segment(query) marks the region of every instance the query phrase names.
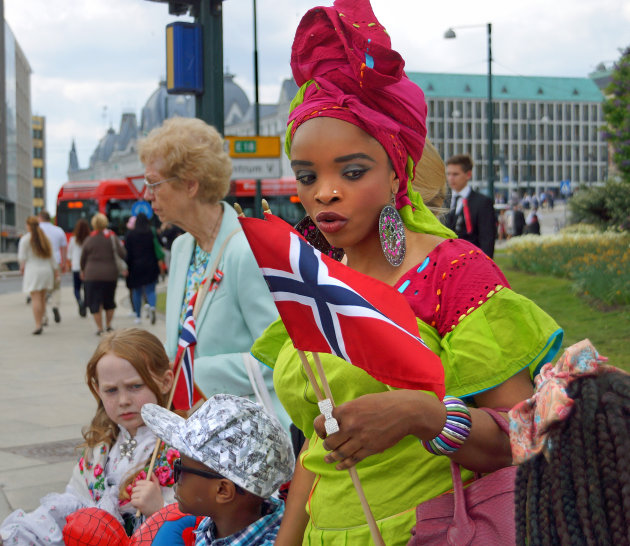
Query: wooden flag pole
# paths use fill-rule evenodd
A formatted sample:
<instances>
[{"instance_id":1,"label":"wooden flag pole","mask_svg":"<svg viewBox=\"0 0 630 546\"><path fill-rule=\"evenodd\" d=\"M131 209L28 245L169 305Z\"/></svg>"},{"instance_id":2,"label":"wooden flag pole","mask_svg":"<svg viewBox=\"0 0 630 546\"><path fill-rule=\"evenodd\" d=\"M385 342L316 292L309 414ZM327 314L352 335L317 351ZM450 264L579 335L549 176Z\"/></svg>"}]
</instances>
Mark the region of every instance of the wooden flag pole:
<instances>
[{"instance_id":1,"label":"wooden flag pole","mask_svg":"<svg viewBox=\"0 0 630 546\"><path fill-rule=\"evenodd\" d=\"M375 546L385 546L384 542L364 492L355 466L352 466L348 471L362 506L370 531ZM325 396L331 401L333 408L336 406L318 353L314 352L312 353L321 382ZM303 350L297 350L297 351L306 373L319 401L323 400L324 398Z\"/></svg>"},{"instance_id":2,"label":"wooden flag pole","mask_svg":"<svg viewBox=\"0 0 630 546\"><path fill-rule=\"evenodd\" d=\"M160 444L162 440L158 437L154 448L150 462L147 473L147 480L149 480L153 470L157 457L159 450ZM167 403L165 407L168 409L170 408L173 401L175 392L175 388L177 384L181 370L181 365L179 365L176 370L172 386L170 391L169 396ZM136 518L140 517L141 513L139 508L136 513ZM180 362L178 361L174 365ZM183 350L181 354L183 355Z\"/></svg>"}]
</instances>

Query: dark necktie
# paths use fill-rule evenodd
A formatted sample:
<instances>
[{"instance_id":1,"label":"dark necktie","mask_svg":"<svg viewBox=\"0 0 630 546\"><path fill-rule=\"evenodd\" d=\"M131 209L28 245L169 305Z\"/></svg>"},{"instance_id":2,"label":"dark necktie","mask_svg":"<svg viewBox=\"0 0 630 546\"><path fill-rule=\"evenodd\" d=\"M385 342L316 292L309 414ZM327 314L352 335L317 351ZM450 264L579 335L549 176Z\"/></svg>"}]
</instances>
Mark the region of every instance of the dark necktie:
<instances>
[{"instance_id":1,"label":"dark necktie","mask_svg":"<svg viewBox=\"0 0 630 546\"><path fill-rule=\"evenodd\" d=\"M457 209L459 203L461 199L461 195L457 195L453 206L452 211L455 213Z\"/></svg>"}]
</instances>

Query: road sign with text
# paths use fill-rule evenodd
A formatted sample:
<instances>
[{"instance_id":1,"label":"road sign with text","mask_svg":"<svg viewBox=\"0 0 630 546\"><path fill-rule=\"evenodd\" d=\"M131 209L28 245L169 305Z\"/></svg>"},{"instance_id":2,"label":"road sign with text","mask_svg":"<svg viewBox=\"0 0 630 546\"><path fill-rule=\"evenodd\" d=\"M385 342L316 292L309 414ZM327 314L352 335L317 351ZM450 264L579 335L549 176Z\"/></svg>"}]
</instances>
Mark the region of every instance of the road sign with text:
<instances>
[{"instance_id":1,"label":"road sign with text","mask_svg":"<svg viewBox=\"0 0 630 546\"><path fill-rule=\"evenodd\" d=\"M226 136L225 139L229 146L229 156L234 159L257 158L279 158L281 154L280 138L277 136L256 136L246 137Z\"/></svg>"},{"instance_id":2,"label":"road sign with text","mask_svg":"<svg viewBox=\"0 0 630 546\"><path fill-rule=\"evenodd\" d=\"M280 167L280 162L278 158L248 158L246 159L232 159L232 179L243 178L278 178L281 176Z\"/></svg>"}]
</instances>

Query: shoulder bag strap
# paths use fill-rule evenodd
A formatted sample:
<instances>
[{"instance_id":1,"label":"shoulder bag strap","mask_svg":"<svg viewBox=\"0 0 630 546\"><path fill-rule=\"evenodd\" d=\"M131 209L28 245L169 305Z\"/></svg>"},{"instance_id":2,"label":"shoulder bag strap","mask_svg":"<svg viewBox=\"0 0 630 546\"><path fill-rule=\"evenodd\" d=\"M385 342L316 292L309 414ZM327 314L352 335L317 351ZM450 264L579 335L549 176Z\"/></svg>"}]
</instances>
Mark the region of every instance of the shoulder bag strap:
<instances>
[{"instance_id":1,"label":"shoulder bag strap","mask_svg":"<svg viewBox=\"0 0 630 546\"><path fill-rule=\"evenodd\" d=\"M475 525L468 514L461 475L460 465L451 460L451 471L453 483L454 509L452 522L447 532L448 544L470 545L475 536ZM509 411L505 408L488 408L484 407L479 409L489 414L503 432L509 435L509 423L507 419L498 412Z\"/></svg>"},{"instance_id":2,"label":"shoulder bag strap","mask_svg":"<svg viewBox=\"0 0 630 546\"><path fill-rule=\"evenodd\" d=\"M509 435L509 423L508 419L499 412L503 412L507 413L509 410L509 408L491 408L483 407L481 408L477 408L483 411L490 415L499 427L504 433Z\"/></svg>"},{"instance_id":3,"label":"shoulder bag strap","mask_svg":"<svg viewBox=\"0 0 630 546\"><path fill-rule=\"evenodd\" d=\"M211 267L208 267L204 276L204 282L199 287L197 297L193 311L193 316L196 318L204 302L205 298L212 283L213 278L222 257L225 249L228 243L234 235L241 231L241 227L237 227L226 237L221 246Z\"/></svg>"},{"instance_id":4,"label":"shoulder bag strap","mask_svg":"<svg viewBox=\"0 0 630 546\"><path fill-rule=\"evenodd\" d=\"M266 411L270 415L277 419L277 415L274 408L267 386L264 381L260 368L260 363L249 353L243 352L242 355L243 362L246 370L255 396L257 401Z\"/></svg>"}]
</instances>

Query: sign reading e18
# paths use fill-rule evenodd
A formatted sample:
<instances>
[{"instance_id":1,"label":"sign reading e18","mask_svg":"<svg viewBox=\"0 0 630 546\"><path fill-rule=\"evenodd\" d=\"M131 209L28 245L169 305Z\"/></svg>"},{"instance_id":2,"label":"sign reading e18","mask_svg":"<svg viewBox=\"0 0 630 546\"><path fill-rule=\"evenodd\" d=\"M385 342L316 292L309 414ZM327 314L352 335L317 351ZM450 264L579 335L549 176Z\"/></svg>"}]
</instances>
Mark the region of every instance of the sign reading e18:
<instances>
[{"instance_id":1,"label":"sign reading e18","mask_svg":"<svg viewBox=\"0 0 630 546\"><path fill-rule=\"evenodd\" d=\"M234 149L235 153L240 153L238 154L244 153L255 154L257 149L256 142L255 140L239 140L234 142Z\"/></svg>"},{"instance_id":2,"label":"sign reading e18","mask_svg":"<svg viewBox=\"0 0 630 546\"><path fill-rule=\"evenodd\" d=\"M280 138L277 136L252 136L248 137L226 136L225 140L227 144L230 157L239 159L248 158L279 158L281 151Z\"/></svg>"}]
</instances>

